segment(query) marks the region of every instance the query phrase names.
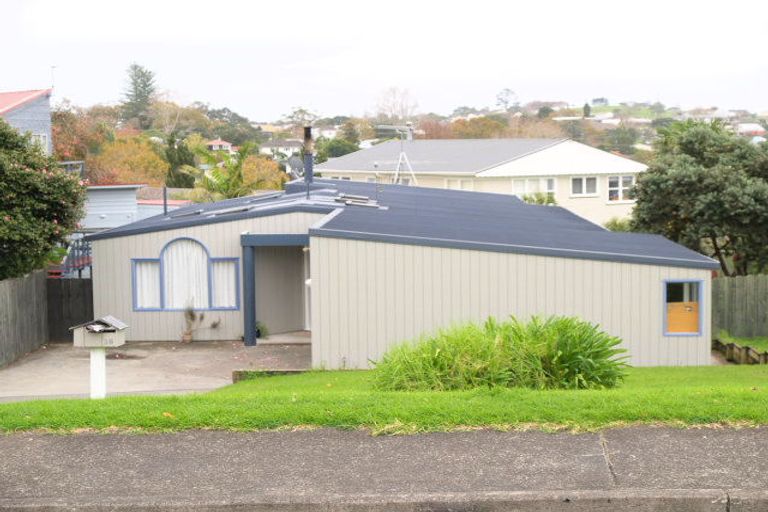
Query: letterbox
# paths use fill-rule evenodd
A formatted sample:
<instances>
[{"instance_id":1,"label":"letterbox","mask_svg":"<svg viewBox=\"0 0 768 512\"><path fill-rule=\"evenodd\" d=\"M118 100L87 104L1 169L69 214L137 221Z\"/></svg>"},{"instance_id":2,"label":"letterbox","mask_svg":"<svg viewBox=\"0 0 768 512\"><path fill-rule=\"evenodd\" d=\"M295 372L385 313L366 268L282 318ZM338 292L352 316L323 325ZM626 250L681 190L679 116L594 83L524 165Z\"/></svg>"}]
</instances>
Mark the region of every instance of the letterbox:
<instances>
[{"instance_id":1,"label":"letterbox","mask_svg":"<svg viewBox=\"0 0 768 512\"><path fill-rule=\"evenodd\" d=\"M84 348L98 348L102 347L107 348L119 347L125 344L125 330L128 326L124 323L110 315L69 328L73 331L74 346Z\"/></svg>"}]
</instances>

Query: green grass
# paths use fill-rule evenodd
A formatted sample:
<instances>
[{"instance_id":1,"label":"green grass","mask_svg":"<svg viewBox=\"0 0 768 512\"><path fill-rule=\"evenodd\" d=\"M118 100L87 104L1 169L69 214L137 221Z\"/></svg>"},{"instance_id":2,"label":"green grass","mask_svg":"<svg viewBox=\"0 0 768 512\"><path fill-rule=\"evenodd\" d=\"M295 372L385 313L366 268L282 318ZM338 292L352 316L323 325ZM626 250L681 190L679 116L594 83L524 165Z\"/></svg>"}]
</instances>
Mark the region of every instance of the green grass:
<instances>
[{"instance_id":1,"label":"green grass","mask_svg":"<svg viewBox=\"0 0 768 512\"><path fill-rule=\"evenodd\" d=\"M749 346L761 352L768 351L768 337L738 337L729 335L726 331L720 331L718 338L724 343L736 343L742 346Z\"/></svg>"},{"instance_id":2,"label":"green grass","mask_svg":"<svg viewBox=\"0 0 768 512\"><path fill-rule=\"evenodd\" d=\"M372 372L318 372L289 376L263 377L243 382L206 394L179 396L124 396L97 401L85 400L53 400L0 404L0 431L43 429L58 431L76 431L80 429L114 430L167 431L191 429L215 429L244 430L301 428L311 426L350 429L365 428L377 433L403 433L486 427L505 429L528 428L589 430L621 424L638 423L684 425L717 424L747 425L768 424L768 366L743 366L630 369L625 383L618 388L603 390L537 390L501 387L460 391L385 392L374 389Z\"/></svg>"}]
</instances>

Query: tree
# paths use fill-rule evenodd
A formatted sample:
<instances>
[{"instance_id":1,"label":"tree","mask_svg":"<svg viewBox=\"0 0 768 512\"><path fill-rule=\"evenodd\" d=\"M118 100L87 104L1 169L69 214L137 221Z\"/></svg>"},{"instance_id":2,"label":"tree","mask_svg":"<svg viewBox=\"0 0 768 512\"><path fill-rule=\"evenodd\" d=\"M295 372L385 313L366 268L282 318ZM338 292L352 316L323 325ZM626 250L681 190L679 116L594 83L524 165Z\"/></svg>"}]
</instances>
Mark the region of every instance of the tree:
<instances>
[{"instance_id":1,"label":"tree","mask_svg":"<svg viewBox=\"0 0 768 512\"><path fill-rule=\"evenodd\" d=\"M377 113L382 121L393 123L403 123L409 120L415 115L418 104L407 89L401 89L396 87L392 87L385 90L380 94L377 105Z\"/></svg>"},{"instance_id":2,"label":"tree","mask_svg":"<svg viewBox=\"0 0 768 512\"><path fill-rule=\"evenodd\" d=\"M28 136L22 136L0 118L0 280L22 276L33 270L44 266L52 250L59 244L64 243L83 215L83 205L85 198L85 188L77 175L61 170L54 159L43 154L38 147L31 142Z\"/></svg>"},{"instance_id":3,"label":"tree","mask_svg":"<svg viewBox=\"0 0 768 512\"><path fill-rule=\"evenodd\" d=\"M606 140L601 149L608 151L617 151L626 155L632 155L635 151L634 145L639 141L639 132L634 128L626 126L622 123L614 129L607 131Z\"/></svg>"},{"instance_id":4,"label":"tree","mask_svg":"<svg viewBox=\"0 0 768 512\"><path fill-rule=\"evenodd\" d=\"M541 119L545 119L551 116L554 111L550 106L545 105L545 106L540 107L537 112L537 117Z\"/></svg>"},{"instance_id":5,"label":"tree","mask_svg":"<svg viewBox=\"0 0 768 512\"><path fill-rule=\"evenodd\" d=\"M122 104L123 118L128 121L136 120L139 129L148 129L151 125L150 109L156 93L155 76L153 72L133 62L129 67L127 72L128 76L128 84L124 94L124 100Z\"/></svg>"},{"instance_id":6,"label":"tree","mask_svg":"<svg viewBox=\"0 0 768 512\"><path fill-rule=\"evenodd\" d=\"M51 117L54 154L58 160L85 160L87 156L98 152L102 144L114 138L114 131L118 118L116 109L112 107L97 106L86 109L76 107L66 101L53 110Z\"/></svg>"},{"instance_id":7,"label":"tree","mask_svg":"<svg viewBox=\"0 0 768 512\"><path fill-rule=\"evenodd\" d=\"M730 276L764 271L768 265L768 148L751 145L748 141L728 132L719 123L677 122L660 131L656 157L648 171L640 175L635 191L637 203L633 213L633 229L659 233L692 249L704 252L718 260L725 275Z\"/></svg>"},{"instance_id":8,"label":"tree","mask_svg":"<svg viewBox=\"0 0 768 512\"><path fill-rule=\"evenodd\" d=\"M292 112L285 116L285 121L295 130L301 130L303 127L311 125L318 117L316 114L305 108L301 107L295 107Z\"/></svg>"},{"instance_id":9,"label":"tree","mask_svg":"<svg viewBox=\"0 0 768 512\"><path fill-rule=\"evenodd\" d=\"M339 138L345 141L353 144L358 145L360 141L359 136L357 129L352 121L348 119L341 127L339 135Z\"/></svg>"},{"instance_id":10,"label":"tree","mask_svg":"<svg viewBox=\"0 0 768 512\"><path fill-rule=\"evenodd\" d=\"M166 140L165 158L169 166L165 181L166 186L180 188L194 188L194 177L187 172L188 167L194 167L195 163L194 154L184 141L177 140L175 133L171 133Z\"/></svg>"},{"instance_id":11,"label":"tree","mask_svg":"<svg viewBox=\"0 0 768 512\"><path fill-rule=\"evenodd\" d=\"M316 143L317 150L316 163L322 163L326 161L330 158L334 158L348 154L359 150L359 145L340 138L336 138L334 139L321 139Z\"/></svg>"},{"instance_id":12,"label":"tree","mask_svg":"<svg viewBox=\"0 0 768 512\"><path fill-rule=\"evenodd\" d=\"M591 115L591 107L589 103L585 103L582 108L583 117L588 119Z\"/></svg>"},{"instance_id":13,"label":"tree","mask_svg":"<svg viewBox=\"0 0 768 512\"><path fill-rule=\"evenodd\" d=\"M197 170L194 198L197 202L213 201L246 196L259 189L281 188L286 178L285 173L279 170L279 165L275 162L268 164L265 159L250 154L253 148L252 144L244 144L235 155L222 151L212 152L199 147L196 152L207 166L207 170Z\"/></svg>"},{"instance_id":14,"label":"tree","mask_svg":"<svg viewBox=\"0 0 768 512\"><path fill-rule=\"evenodd\" d=\"M102 146L101 153L90 157L86 161L87 176L92 182L98 184L141 183L156 186L162 186L165 182L170 166L158 152L151 142L141 137L130 137L126 138L119 138Z\"/></svg>"},{"instance_id":15,"label":"tree","mask_svg":"<svg viewBox=\"0 0 768 512\"><path fill-rule=\"evenodd\" d=\"M456 138L469 139L493 138L502 136L507 128L505 124L496 119L492 119L487 117L478 117L468 120L460 119L452 123L452 129Z\"/></svg>"},{"instance_id":16,"label":"tree","mask_svg":"<svg viewBox=\"0 0 768 512\"><path fill-rule=\"evenodd\" d=\"M505 88L497 94L496 99L496 104L506 112L515 111L519 110L519 103L517 94L509 88Z\"/></svg>"}]
</instances>

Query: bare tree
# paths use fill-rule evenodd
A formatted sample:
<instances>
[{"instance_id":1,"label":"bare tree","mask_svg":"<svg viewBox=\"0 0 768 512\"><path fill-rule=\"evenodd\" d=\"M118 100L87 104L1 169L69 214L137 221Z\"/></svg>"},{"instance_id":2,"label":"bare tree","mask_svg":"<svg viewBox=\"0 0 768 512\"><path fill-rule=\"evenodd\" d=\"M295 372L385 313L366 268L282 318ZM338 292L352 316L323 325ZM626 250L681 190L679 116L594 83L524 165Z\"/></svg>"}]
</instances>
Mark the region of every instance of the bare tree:
<instances>
[{"instance_id":1,"label":"bare tree","mask_svg":"<svg viewBox=\"0 0 768 512\"><path fill-rule=\"evenodd\" d=\"M391 87L383 91L380 96L377 105L377 114L381 117L385 118L390 122L403 122L411 119L414 115L418 106L417 101L413 98L408 90L395 87Z\"/></svg>"}]
</instances>

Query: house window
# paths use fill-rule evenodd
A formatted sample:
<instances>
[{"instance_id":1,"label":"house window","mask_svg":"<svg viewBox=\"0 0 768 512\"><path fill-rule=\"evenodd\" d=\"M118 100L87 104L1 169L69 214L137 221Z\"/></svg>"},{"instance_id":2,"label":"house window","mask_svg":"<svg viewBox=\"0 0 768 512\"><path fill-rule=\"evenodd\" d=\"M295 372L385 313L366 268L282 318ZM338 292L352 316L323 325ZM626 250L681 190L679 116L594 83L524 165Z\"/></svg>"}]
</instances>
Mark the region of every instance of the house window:
<instances>
[{"instance_id":1,"label":"house window","mask_svg":"<svg viewBox=\"0 0 768 512\"><path fill-rule=\"evenodd\" d=\"M473 180L469 179L446 179L445 185L447 189L456 190L474 190L474 184Z\"/></svg>"},{"instance_id":2,"label":"house window","mask_svg":"<svg viewBox=\"0 0 768 512\"><path fill-rule=\"evenodd\" d=\"M352 179L349 177L341 177L341 181L342 180L350 181Z\"/></svg>"},{"instance_id":3,"label":"house window","mask_svg":"<svg viewBox=\"0 0 768 512\"><path fill-rule=\"evenodd\" d=\"M527 194L542 193L552 194L554 195L556 191L556 182L555 178L530 178L526 179L513 179L513 194L521 197Z\"/></svg>"},{"instance_id":4,"label":"house window","mask_svg":"<svg viewBox=\"0 0 768 512\"><path fill-rule=\"evenodd\" d=\"M597 177L571 177L571 196L593 196L597 195Z\"/></svg>"},{"instance_id":5,"label":"house window","mask_svg":"<svg viewBox=\"0 0 768 512\"><path fill-rule=\"evenodd\" d=\"M664 293L665 299L665 335L701 335L701 281L667 281L665 285Z\"/></svg>"},{"instance_id":6,"label":"house window","mask_svg":"<svg viewBox=\"0 0 768 512\"><path fill-rule=\"evenodd\" d=\"M189 238L180 238L170 242L163 248L158 259L132 259L134 309L139 311L144 310L182 310L191 307L196 310L230 310L239 308L239 295L238 258L211 258L207 249L199 241Z\"/></svg>"},{"instance_id":7,"label":"house window","mask_svg":"<svg viewBox=\"0 0 768 512\"><path fill-rule=\"evenodd\" d=\"M633 189L635 182L635 175L625 175L621 176L608 176L608 197L609 201L630 201L634 199L633 194Z\"/></svg>"}]
</instances>

